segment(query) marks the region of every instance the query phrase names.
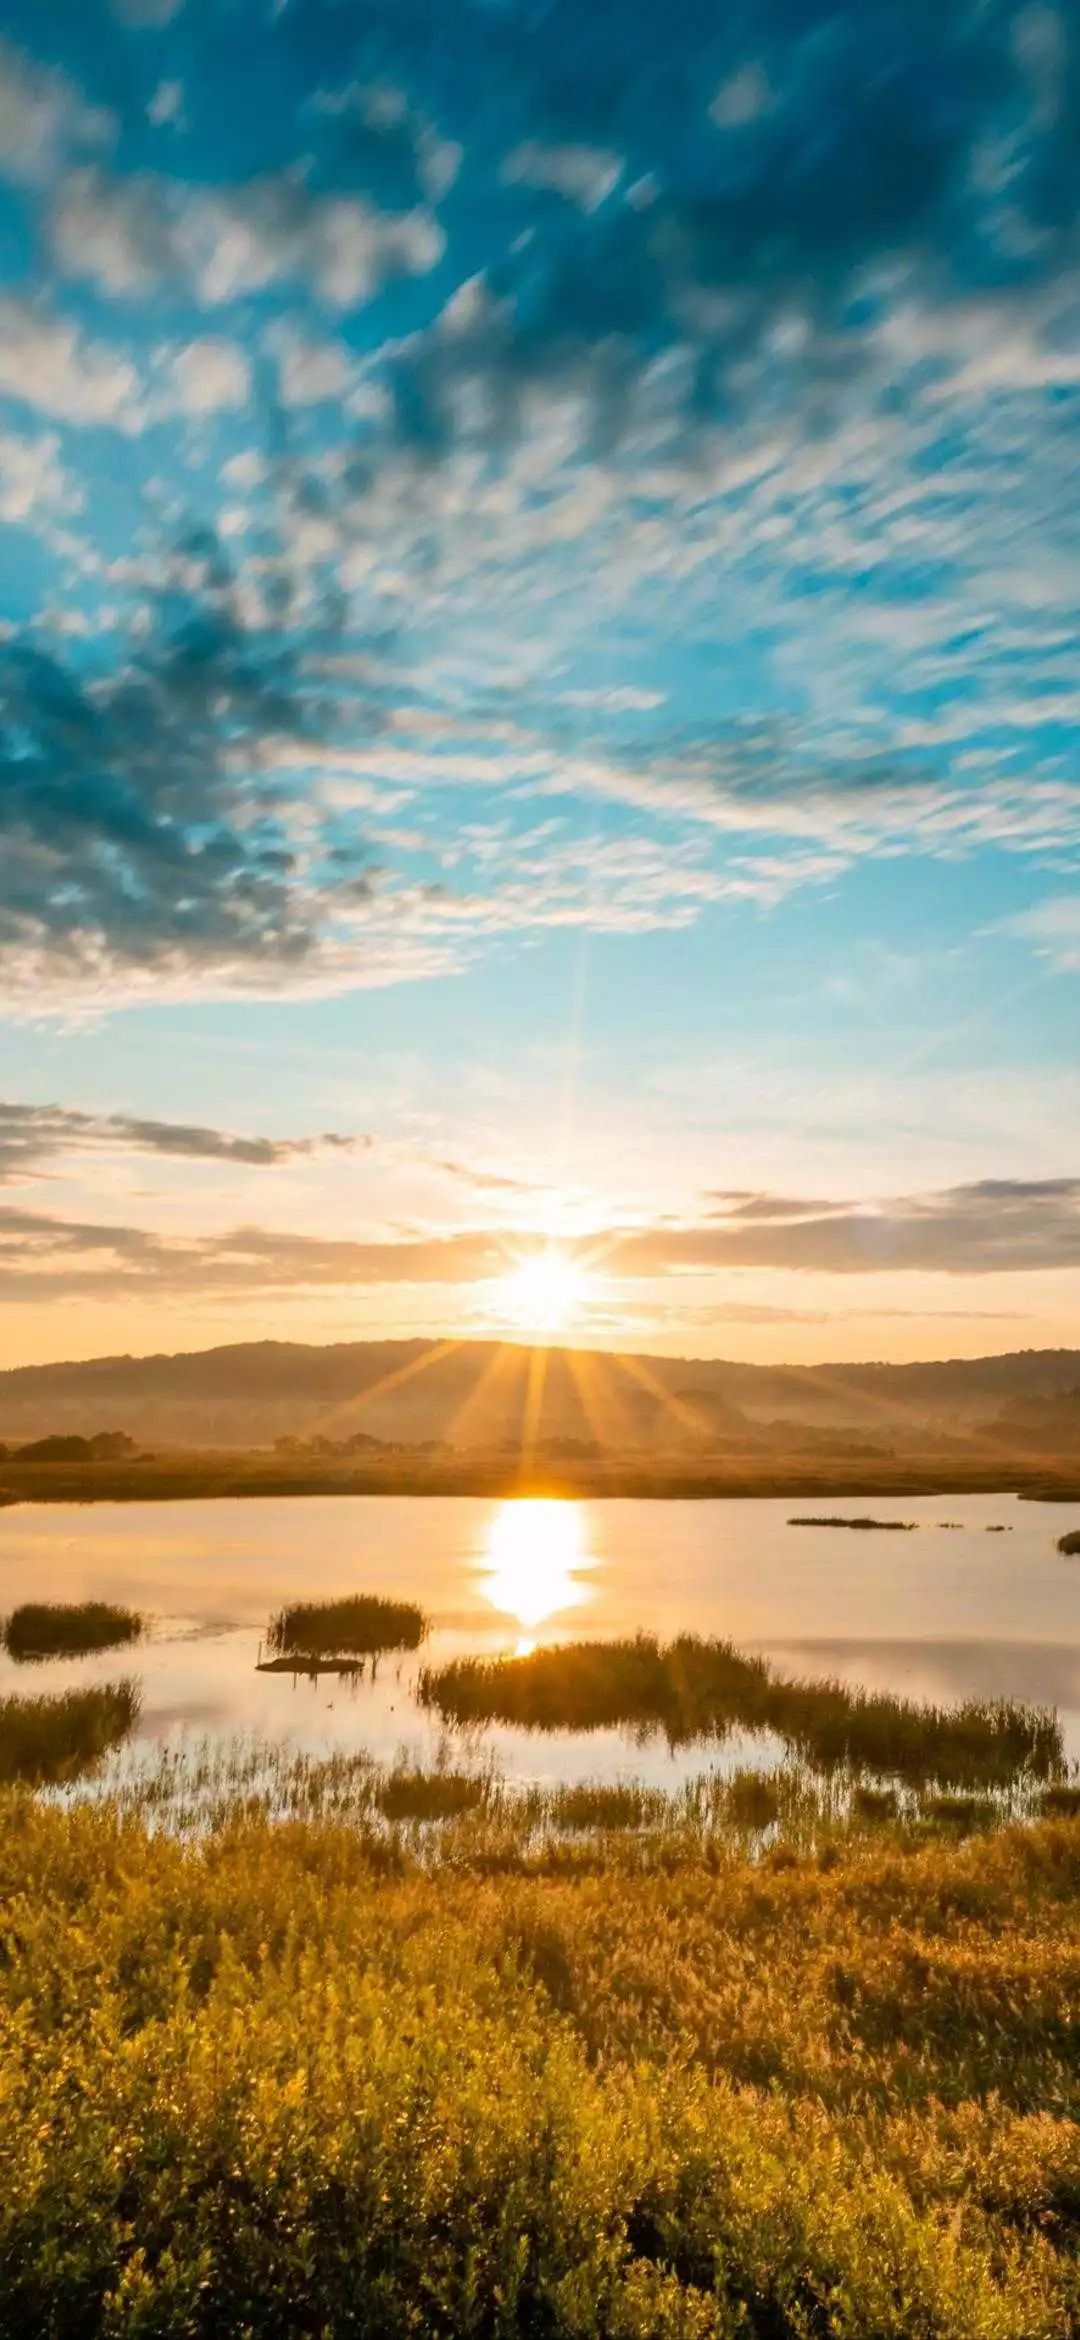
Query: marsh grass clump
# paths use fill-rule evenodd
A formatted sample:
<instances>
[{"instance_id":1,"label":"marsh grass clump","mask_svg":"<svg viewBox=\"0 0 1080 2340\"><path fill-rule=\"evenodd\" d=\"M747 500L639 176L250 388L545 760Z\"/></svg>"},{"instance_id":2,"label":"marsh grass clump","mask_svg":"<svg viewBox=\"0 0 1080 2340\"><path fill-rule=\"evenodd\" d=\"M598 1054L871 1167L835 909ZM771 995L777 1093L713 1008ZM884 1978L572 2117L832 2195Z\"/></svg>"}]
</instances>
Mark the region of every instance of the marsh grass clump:
<instances>
[{"instance_id":1,"label":"marsh grass clump","mask_svg":"<svg viewBox=\"0 0 1080 2340\"><path fill-rule=\"evenodd\" d=\"M726 1784L725 1805L728 1818L737 1828L762 1832L776 1823L780 1809L780 1798L775 1783L764 1775L748 1770L734 1772Z\"/></svg>"},{"instance_id":2,"label":"marsh grass clump","mask_svg":"<svg viewBox=\"0 0 1080 2340\"><path fill-rule=\"evenodd\" d=\"M867 1785L858 1785L852 1794L852 1813L858 1819L875 1822L893 1820L898 1814L898 1800L896 1792L892 1787L879 1789Z\"/></svg>"},{"instance_id":3,"label":"marsh grass clump","mask_svg":"<svg viewBox=\"0 0 1080 2340\"><path fill-rule=\"evenodd\" d=\"M1062 1765L1061 1727L1052 1713L1014 1701L972 1702L953 1708L926 1706L892 1695L848 1688L836 1682L800 1682L778 1677L765 1659L740 1653L730 1642L685 1636L664 1647L649 1635L618 1642L584 1641L541 1648L525 1656L498 1660L466 1658L420 1673L420 1702L459 1726L495 1721L548 1731L618 1727L663 1733L671 1746L723 1736L736 1727L775 1735L806 1760L826 1769L847 1765L917 1782L976 1784L1008 1780L1023 1770L1044 1778Z\"/></svg>"},{"instance_id":4,"label":"marsh grass clump","mask_svg":"<svg viewBox=\"0 0 1080 2340\"><path fill-rule=\"evenodd\" d=\"M1058 1552L1064 1556L1075 1556L1080 1555L1080 1529L1069 1531L1057 1540L1056 1548Z\"/></svg>"},{"instance_id":5,"label":"marsh grass clump","mask_svg":"<svg viewBox=\"0 0 1080 2340\"><path fill-rule=\"evenodd\" d=\"M443 1821L476 1811L485 1804L489 1793L489 1783L484 1775L438 1768L431 1770L401 1767L384 1774L374 1789L375 1808L390 1822Z\"/></svg>"},{"instance_id":6,"label":"marsh grass clump","mask_svg":"<svg viewBox=\"0 0 1080 2340\"><path fill-rule=\"evenodd\" d=\"M916 1532L918 1523L880 1519L870 1516L818 1515L804 1515L790 1518L787 1524L793 1527L837 1528L859 1531L891 1532Z\"/></svg>"},{"instance_id":7,"label":"marsh grass clump","mask_svg":"<svg viewBox=\"0 0 1080 2340\"><path fill-rule=\"evenodd\" d=\"M38 1785L76 1778L126 1737L137 1719L140 1705L138 1686L129 1679L50 1696L8 1698L0 1701L0 1784L19 1782Z\"/></svg>"},{"instance_id":8,"label":"marsh grass clump","mask_svg":"<svg viewBox=\"0 0 1080 2340\"><path fill-rule=\"evenodd\" d=\"M538 1813L546 1824L556 1831L579 1832L633 1831L672 1822L672 1799L661 1790L651 1789L641 1783L606 1783L584 1781L567 1783L542 1791L537 1801Z\"/></svg>"},{"instance_id":9,"label":"marsh grass clump","mask_svg":"<svg viewBox=\"0 0 1080 2340\"><path fill-rule=\"evenodd\" d=\"M15 1608L2 1627L2 1641L12 1659L24 1662L60 1656L74 1656L128 1644L138 1639L145 1629L143 1616L129 1607L98 1601L78 1603L28 1603Z\"/></svg>"},{"instance_id":10,"label":"marsh grass clump","mask_svg":"<svg viewBox=\"0 0 1080 2340\"><path fill-rule=\"evenodd\" d=\"M644 1633L628 1641L582 1641L542 1647L522 1657L509 1659L464 1658L439 1669L421 1670L419 1699L454 1723L497 1721L545 1730L590 1730L608 1727L664 1728L673 1743L716 1732L759 1708L767 1690L769 1670L764 1660L744 1656L729 1643L684 1637L666 1648Z\"/></svg>"},{"instance_id":11,"label":"marsh grass clump","mask_svg":"<svg viewBox=\"0 0 1080 2340\"><path fill-rule=\"evenodd\" d=\"M284 1608L271 1619L267 1635L267 1648L276 1656L299 1655L328 1658L361 1657L396 1650L418 1649L427 1628L423 1611L415 1604L373 1595L357 1595L341 1599L295 1604Z\"/></svg>"},{"instance_id":12,"label":"marsh grass clump","mask_svg":"<svg viewBox=\"0 0 1080 2340\"><path fill-rule=\"evenodd\" d=\"M987 1798L969 1794L949 1794L943 1792L929 1795L924 1799L921 1807L924 1818L934 1825L952 1827L968 1831L990 1825L997 1816L993 1805Z\"/></svg>"},{"instance_id":13,"label":"marsh grass clump","mask_svg":"<svg viewBox=\"0 0 1080 2340\"><path fill-rule=\"evenodd\" d=\"M1039 1798L1039 1808L1044 1816L1071 1819L1080 1817L1080 1785L1061 1783L1046 1788Z\"/></svg>"}]
</instances>

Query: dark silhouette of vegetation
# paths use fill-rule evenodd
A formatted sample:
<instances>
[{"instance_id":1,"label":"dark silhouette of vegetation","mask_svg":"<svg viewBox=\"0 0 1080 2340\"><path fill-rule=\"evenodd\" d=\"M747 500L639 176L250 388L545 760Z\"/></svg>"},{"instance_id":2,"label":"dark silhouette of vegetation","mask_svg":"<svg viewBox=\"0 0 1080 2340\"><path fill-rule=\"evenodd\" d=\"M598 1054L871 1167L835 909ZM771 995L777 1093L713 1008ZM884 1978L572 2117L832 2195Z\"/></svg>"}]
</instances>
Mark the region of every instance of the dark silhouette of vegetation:
<instances>
[{"instance_id":1,"label":"dark silhouette of vegetation","mask_svg":"<svg viewBox=\"0 0 1080 2340\"><path fill-rule=\"evenodd\" d=\"M0 2177L0 2334L118 2340L118 2335L348 2340L810 2340L1063 2340L1076 2329L1080 2121L1074 2013L1080 1993L1080 1828L1066 1820L959 1841L948 1825L915 1849L858 1838L821 1853L698 1851L648 1866L618 1833L536 1868L528 1855L486 1872L321 1815L280 1827L239 1809L228 1826L185 1842L114 1803L38 1806L23 1796L0 1825L0 1903L9 1914L0 1971L4 2119Z\"/></svg>"},{"instance_id":2,"label":"dark silhouette of vegetation","mask_svg":"<svg viewBox=\"0 0 1080 2340\"><path fill-rule=\"evenodd\" d=\"M1080 1784L1058 1783L1044 1790L1039 1800L1040 1810L1044 1816L1067 1818L1080 1817Z\"/></svg>"},{"instance_id":3,"label":"dark silhouette of vegetation","mask_svg":"<svg viewBox=\"0 0 1080 2340\"><path fill-rule=\"evenodd\" d=\"M327 1675L360 1679L363 1675L367 1661L365 1657L357 1654L326 1656L305 1655L299 1652L269 1658L259 1657L255 1670L267 1674L277 1674L315 1679Z\"/></svg>"},{"instance_id":4,"label":"dark silhouette of vegetation","mask_svg":"<svg viewBox=\"0 0 1080 2340\"><path fill-rule=\"evenodd\" d=\"M486 1800L488 1785L485 1776L447 1769L427 1771L400 1766L384 1774L375 1787L374 1804L383 1817L391 1822L444 1821L478 1810Z\"/></svg>"},{"instance_id":5,"label":"dark silhouette of vegetation","mask_svg":"<svg viewBox=\"0 0 1080 2340\"><path fill-rule=\"evenodd\" d=\"M139 1713L140 1698L136 1684L123 1680L51 1696L0 1699L0 1783L22 1782L40 1784L71 1779L80 1775L129 1733Z\"/></svg>"},{"instance_id":6,"label":"dark silhouette of vegetation","mask_svg":"<svg viewBox=\"0 0 1080 2340\"><path fill-rule=\"evenodd\" d=\"M10 1656L19 1661L83 1654L132 1642L141 1635L145 1624L139 1613L127 1607L94 1601L68 1604L28 1603L15 1609L2 1627L2 1641Z\"/></svg>"},{"instance_id":7,"label":"dark silhouette of vegetation","mask_svg":"<svg viewBox=\"0 0 1080 2340\"><path fill-rule=\"evenodd\" d=\"M1066 1556L1080 1555L1080 1530L1074 1530L1068 1532L1057 1540L1057 1551Z\"/></svg>"},{"instance_id":8,"label":"dark silhouette of vegetation","mask_svg":"<svg viewBox=\"0 0 1080 2340\"><path fill-rule=\"evenodd\" d=\"M836 1528L864 1531L899 1532L915 1532L918 1523L878 1519L870 1516L860 1517L811 1515L794 1517L788 1520L788 1526Z\"/></svg>"},{"instance_id":9,"label":"dark silhouette of vegetation","mask_svg":"<svg viewBox=\"0 0 1080 2340\"><path fill-rule=\"evenodd\" d=\"M30 1442L12 1450L10 1459L20 1463L114 1462L134 1457L138 1451L135 1441L124 1432L102 1432L89 1437L72 1434L55 1434Z\"/></svg>"},{"instance_id":10,"label":"dark silhouette of vegetation","mask_svg":"<svg viewBox=\"0 0 1080 2340\"><path fill-rule=\"evenodd\" d=\"M385 1651L418 1648L426 1630L425 1614L415 1604L372 1595L359 1595L336 1600L297 1604L284 1608L271 1620L267 1635L267 1647L281 1658L295 1653L310 1657L360 1657Z\"/></svg>"},{"instance_id":11,"label":"dark silhouette of vegetation","mask_svg":"<svg viewBox=\"0 0 1080 2340\"><path fill-rule=\"evenodd\" d=\"M583 1641L538 1649L527 1656L500 1660L466 1658L420 1673L419 1700L453 1724L500 1722L543 1730L631 1727L663 1733L672 1746L723 1735L735 1726L774 1733L807 1759L825 1767L860 1764L873 1771L906 1779L976 1782L1006 1779L1024 1768L1044 1777L1062 1765L1062 1738L1056 1716L1014 1701L970 1702L954 1708L926 1707L896 1696L846 1688L838 1683L790 1681L777 1676L764 1658L742 1654L729 1642L684 1636L664 1647L649 1635L621 1642Z\"/></svg>"}]
</instances>

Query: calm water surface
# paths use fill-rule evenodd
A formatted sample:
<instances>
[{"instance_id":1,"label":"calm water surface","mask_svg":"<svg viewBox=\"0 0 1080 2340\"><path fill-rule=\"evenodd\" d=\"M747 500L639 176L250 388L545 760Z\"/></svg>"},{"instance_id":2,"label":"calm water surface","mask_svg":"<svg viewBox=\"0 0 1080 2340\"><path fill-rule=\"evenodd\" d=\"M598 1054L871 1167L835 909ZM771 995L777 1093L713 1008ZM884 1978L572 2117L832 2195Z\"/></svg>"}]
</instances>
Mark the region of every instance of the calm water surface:
<instances>
[{"instance_id":1,"label":"calm water surface","mask_svg":"<svg viewBox=\"0 0 1080 2340\"><path fill-rule=\"evenodd\" d=\"M858 1514L871 1506L856 1500L502 1502L478 1498L326 1498L23 1507L0 1513L0 1612L28 1599L124 1601L150 1614L151 1637L137 1649L27 1668L0 1654L0 1694L138 1673L143 1687L142 1743L247 1732L316 1751L344 1747L429 1761L443 1733L413 1702L417 1666L465 1653L499 1654L580 1635L715 1633L768 1654L782 1670L942 1701L1009 1694L1059 1708L1070 1755L1080 1759L1080 1564L1057 1555L1055 1539L1076 1520L1061 1509L997 1496L874 1500L873 1516L918 1521L910 1536L789 1527L791 1513L809 1509ZM433 1625L421 1657L384 1657L360 1682L264 1675L255 1670L269 1614L283 1602L362 1591L389 1593L421 1603ZM752 1751L738 1739L719 1750L679 1750L614 1732L546 1737L493 1727L475 1741L512 1776L541 1780L643 1776L669 1784L711 1761L743 1762Z\"/></svg>"}]
</instances>

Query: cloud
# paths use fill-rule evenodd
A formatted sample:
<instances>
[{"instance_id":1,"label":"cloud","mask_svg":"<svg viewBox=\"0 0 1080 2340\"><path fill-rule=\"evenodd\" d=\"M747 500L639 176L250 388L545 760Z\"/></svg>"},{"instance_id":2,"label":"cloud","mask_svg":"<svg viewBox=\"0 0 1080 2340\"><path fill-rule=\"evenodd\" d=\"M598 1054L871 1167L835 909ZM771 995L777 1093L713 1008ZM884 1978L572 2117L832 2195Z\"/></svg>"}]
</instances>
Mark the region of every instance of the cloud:
<instances>
[{"instance_id":1,"label":"cloud","mask_svg":"<svg viewBox=\"0 0 1080 2340\"><path fill-rule=\"evenodd\" d=\"M279 399L285 408L298 408L342 399L351 386L353 374L348 351L340 344L306 337L287 326L271 337L269 345L277 362Z\"/></svg>"},{"instance_id":2,"label":"cloud","mask_svg":"<svg viewBox=\"0 0 1080 2340\"><path fill-rule=\"evenodd\" d=\"M742 1199L722 1224L642 1232L618 1243L608 1262L612 1273L650 1275L678 1270L703 1272L729 1268L762 1268L842 1276L903 1272L972 1275L1080 1268L1080 1177L1037 1180L985 1180L926 1195L917 1194L871 1204L812 1204L765 1196Z\"/></svg>"},{"instance_id":3,"label":"cloud","mask_svg":"<svg viewBox=\"0 0 1080 2340\"><path fill-rule=\"evenodd\" d=\"M123 1114L94 1114L75 1108L0 1100L0 1182L9 1183L35 1171L42 1161L86 1153L144 1153L265 1168L329 1152L350 1152L366 1148L372 1140L328 1131L311 1137L275 1139L263 1136L247 1136L200 1125L176 1123Z\"/></svg>"},{"instance_id":4,"label":"cloud","mask_svg":"<svg viewBox=\"0 0 1080 2340\"><path fill-rule=\"evenodd\" d=\"M4 793L5 837L0 872L0 959L13 990L67 980L104 996L115 979L190 982L201 972L295 974L315 951L319 928L338 911L359 916L370 892L359 847L333 869L311 863L314 840L291 839L273 785L258 778L259 752L266 738L301 729L287 649L260 645L238 625L217 544L197 535L184 546L176 576L198 579L199 591L178 592L135 656L92 679L51 652L20 642L0 648L0 778Z\"/></svg>"},{"instance_id":5,"label":"cloud","mask_svg":"<svg viewBox=\"0 0 1080 2340\"><path fill-rule=\"evenodd\" d=\"M0 176L31 185L48 183L69 151L110 145L115 135L116 122L106 110L89 105L76 87L61 70L37 63L0 34Z\"/></svg>"},{"instance_id":6,"label":"cloud","mask_svg":"<svg viewBox=\"0 0 1080 2340\"><path fill-rule=\"evenodd\" d=\"M961 1276L1080 1268L1080 1178L1037 1181L988 1181L872 1206L849 1205L827 1216L760 1225L655 1226L627 1234L597 1232L578 1239L581 1256L610 1286L753 1267L842 1277L902 1270ZM58 1219L46 1214L0 1208L0 1287L10 1299L161 1291L234 1295L326 1288L486 1284L507 1271L506 1231L487 1229L362 1241L246 1226L209 1236L163 1236L142 1228Z\"/></svg>"},{"instance_id":7,"label":"cloud","mask_svg":"<svg viewBox=\"0 0 1080 2340\"><path fill-rule=\"evenodd\" d=\"M758 121L771 103L771 91L767 75L759 64L748 63L740 67L725 80L717 91L709 108L711 119L721 130L742 129Z\"/></svg>"},{"instance_id":8,"label":"cloud","mask_svg":"<svg viewBox=\"0 0 1080 2340\"><path fill-rule=\"evenodd\" d=\"M155 128L169 127L178 130L185 127L184 97L184 83L177 79L162 79L158 84L147 107L147 118Z\"/></svg>"},{"instance_id":9,"label":"cloud","mask_svg":"<svg viewBox=\"0 0 1080 2340\"><path fill-rule=\"evenodd\" d=\"M184 346L169 360L172 391L180 412L193 417L210 415L244 406L251 397L251 368L244 351L236 344L219 338L201 337Z\"/></svg>"},{"instance_id":10,"label":"cloud","mask_svg":"<svg viewBox=\"0 0 1080 2340\"><path fill-rule=\"evenodd\" d=\"M580 145L547 146L536 140L526 140L505 158L502 170L503 179L508 184L555 192L587 212L596 211L614 190L622 173L622 157L603 149Z\"/></svg>"},{"instance_id":11,"label":"cloud","mask_svg":"<svg viewBox=\"0 0 1080 2340\"><path fill-rule=\"evenodd\" d=\"M61 1220L45 1214L0 1207L0 1290L10 1299L129 1294L164 1290L210 1296L368 1285L462 1284L499 1272L505 1261L496 1239L484 1234L466 1234L370 1243L243 1227L212 1237L165 1237L129 1225Z\"/></svg>"},{"instance_id":12,"label":"cloud","mask_svg":"<svg viewBox=\"0 0 1080 2340\"><path fill-rule=\"evenodd\" d=\"M125 652L12 669L13 864L0 872L0 953L23 994L146 997L153 986L312 990L451 972L503 937L563 926L623 934L691 923L714 904L779 904L873 856L1065 855L1080 843L1080 791L1063 736L1078 712L1066 666L1037 674L1036 618L1070 632L1076 582L1070 385L1080 176L1076 84L1062 20L1043 10L709 10L672 0L656 77L654 23L624 8L454 9L452 42L431 0L358 29L343 88L324 86L334 44L308 41L299 8L260 28L256 103L239 0L236 38L216 59L215 120L244 123L214 143L198 55L183 63L198 154L170 139L171 174L120 168L76 85L26 61L50 157L25 196L28 224L94 332L41 301L10 300L0 320L0 389L57 426L34 461L0 450L0 505L52 514L74 458L61 426L104 424L144 438L127 481L141 541L108 563L143 591ZM89 580L127 499L107 497L93 441L83 447L86 537L56 549L48 603L24 639L31 663L60 624L98 640ZM227 598L185 613L182 657L162 621L179 576L152 517L182 501L218 516L219 540L243 547ZM152 147L144 107L164 57L118 38L86 70L108 94L113 52L140 66L134 158ZM238 455L231 422L257 394L262 447ZM383 679L353 689L343 662L377 653ZM359 817L378 822L379 868L363 854ZM123 306L109 342L94 293ZM333 323L393 285L376 315ZM28 802L24 729L44 809Z\"/></svg>"},{"instance_id":13,"label":"cloud","mask_svg":"<svg viewBox=\"0 0 1080 2340\"><path fill-rule=\"evenodd\" d=\"M158 181L139 174L117 177L92 164L67 173L56 186L48 221L54 263L63 275L93 283L111 297L134 296L154 288L176 263L174 227Z\"/></svg>"},{"instance_id":14,"label":"cloud","mask_svg":"<svg viewBox=\"0 0 1080 2340\"><path fill-rule=\"evenodd\" d=\"M1080 894L1051 897L1029 909L999 922L994 931L1019 938L1033 945L1038 955L1060 972L1080 972Z\"/></svg>"},{"instance_id":15,"label":"cloud","mask_svg":"<svg viewBox=\"0 0 1080 2340\"><path fill-rule=\"evenodd\" d=\"M422 203L404 212L385 212L366 197L314 192L294 173L269 174L239 186L198 188L148 174L118 176L90 165L70 173L58 186L49 217L53 259L62 274L93 283L110 296L130 295L153 288L190 289L210 307L297 281L335 309L351 308L372 297L389 279L429 273L443 255L444 235L434 214Z\"/></svg>"},{"instance_id":16,"label":"cloud","mask_svg":"<svg viewBox=\"0 0 1080 2340\"><path fill-rule=\"evenodd\" d=\"M25 523L37 514L56 515L77 513L81 503L80 491L60 460L58 435L51 432L29 438L0 429L0 520L9 524Z\"/></svg>"},{"instance_id":17,"label":"cloud","mask_svg":"<svg viewBox=\"0 0 1080 2340\"><path fill-rule=\"evenodd\" d=\"M15 295L0 296L0 394L65 423L81 426L111 426L133 434L143 427L139 377L133 364L119 350L85 335L75 323L52 313L42 305Z\"/></svg>"}]
</instances>

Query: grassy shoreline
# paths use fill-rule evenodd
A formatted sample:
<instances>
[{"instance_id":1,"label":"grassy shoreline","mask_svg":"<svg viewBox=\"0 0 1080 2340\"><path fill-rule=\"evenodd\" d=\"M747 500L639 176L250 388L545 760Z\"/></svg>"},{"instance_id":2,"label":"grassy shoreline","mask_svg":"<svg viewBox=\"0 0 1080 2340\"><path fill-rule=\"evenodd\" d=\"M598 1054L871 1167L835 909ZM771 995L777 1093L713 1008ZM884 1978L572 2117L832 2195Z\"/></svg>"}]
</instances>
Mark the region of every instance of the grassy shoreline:
<instances>
[{"instance_id":1,"label":"grassy shoreline","mask_svg":"<svg viewBox=\"0 0 1080 2340\"><path fill-rule=\"evenodd\" d=\"M0 1503L87 1503L373 1495L512 1497L526 1495L653 1500L717 1500L753 1497L841 1501L992 1494L1050 1503L1080 1503L1080 1473L1004 1459L967 1465L953 1457L853 1466L840 1460L816 1465L728 1461L690 1468L672 1463L613 1462L592 1466L531 1466L520 1461L461 1456L437 1461L404 1457L358 1463L295 1461L256 1451L176 1452L120 1462L25 1464L7 1461L0 1468Z\"/></svg>"}]
</instances>

